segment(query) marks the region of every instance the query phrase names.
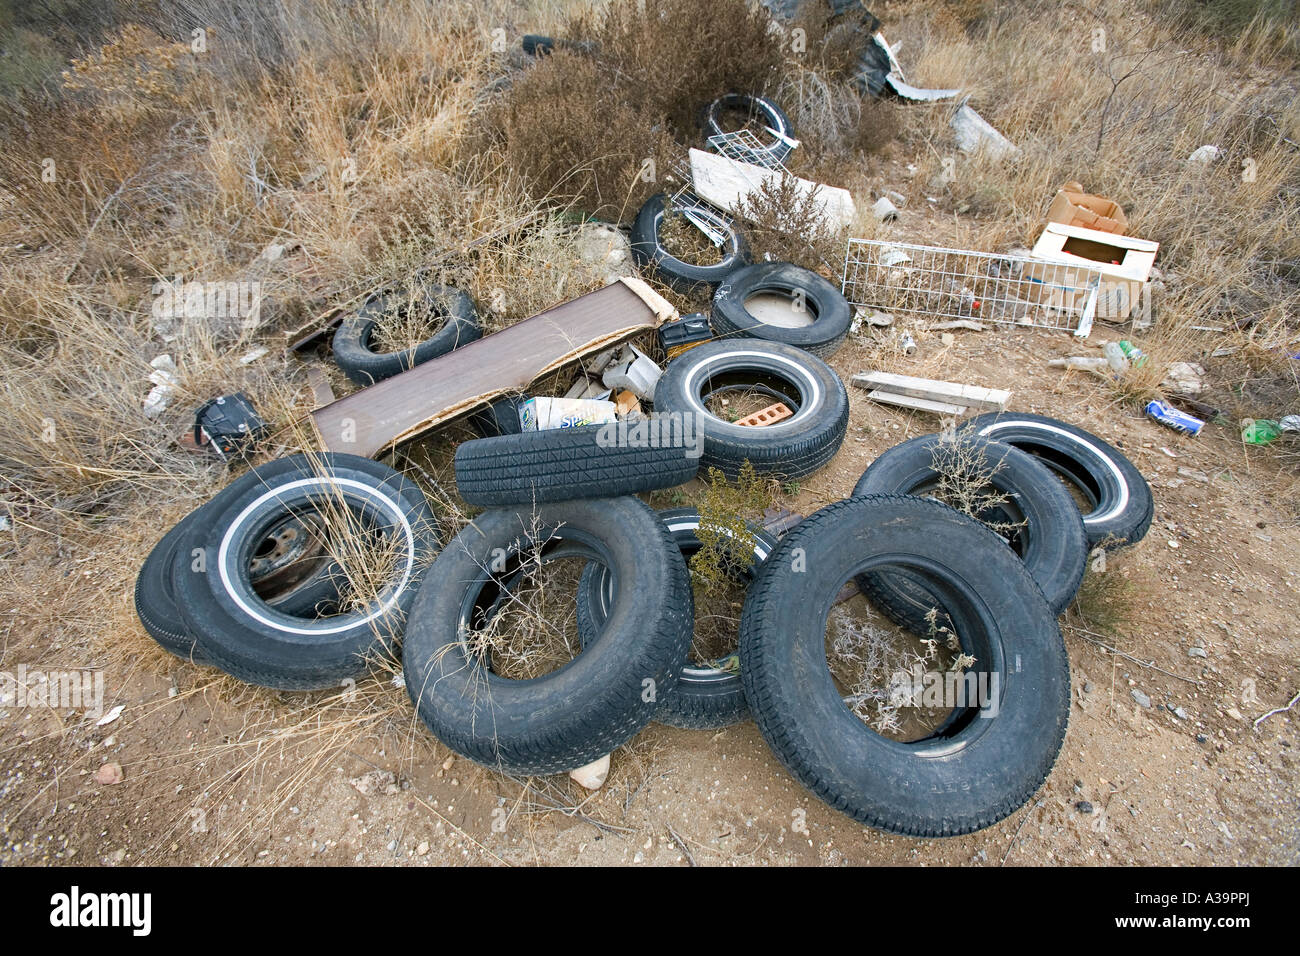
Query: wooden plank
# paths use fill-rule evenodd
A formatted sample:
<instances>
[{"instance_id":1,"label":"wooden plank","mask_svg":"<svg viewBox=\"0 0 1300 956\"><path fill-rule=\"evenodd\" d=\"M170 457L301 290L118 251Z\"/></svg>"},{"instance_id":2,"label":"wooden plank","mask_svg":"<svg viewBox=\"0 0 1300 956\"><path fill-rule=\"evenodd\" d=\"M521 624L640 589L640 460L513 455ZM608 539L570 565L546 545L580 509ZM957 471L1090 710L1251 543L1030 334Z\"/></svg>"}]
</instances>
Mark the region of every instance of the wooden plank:
<instances>
[{"instance_id":1,"label":"wooden plank","mask_svg":"<svg viewBox=\"0 0 1300 956\"><path fill-rule=\"evenodd\" d=\"M537 379L587 355L618 344L643 331L655 328L675 310L639 280L626 278L461 347L452 352L363 389L312 413L323 449L370 456L414 438L459 415L510 392L521 392Z\"/></svg>"},{"instance_id":2,"label":"wooden plank","mask_svg":"<svg viewBox=\"0 0 1300 956\"><path fill-rule=\"evenodd\" d=\"M869 392L867 397L878 402L941 415L954 416L964 416L970 411L967 407L876 389Z\"/></svg>"},{"instance_id":3,"label":"wooden plank","mask_svg":"<svg viewBox=\"0 0 1300 956\"><path fill-rule=\"evenodd\" d=\"M335 401L335 396L327 375L324 369L316 365L310 365L307 369L307 379L312 390L315 403L318 407L327 405Z\"/></svg>"},{"instance_id":4,"label":"wooden plank","mask_svg":"<svg viewBox=\"0 0 1300 956\"><path fill-rule=\"evenodd\" d=\"M692 148L690 152L691 171L694 191L700 198L721 209L734 212L744 198L768 184L771 189L781 183L782 172ZM801 195L807 196L816 191L816 201L821 205L824 216L835 228L848 228L854 221L856 210L851 194L846 190L795 177L794 181Z\"/></svg>"},{"instance_id":5,"label":"wooden plank","mask_svg":"<svg viewBox=\"0 0 1300 956\"><path fill-rule=\"evenodd\" d=\"M867 389L880 389L890 393L992 411L1004 410L1011 397L1011 391L994 389L882 372L871 372L855 374L851 380L853 385Z\"/></svg>"}]
</instances>

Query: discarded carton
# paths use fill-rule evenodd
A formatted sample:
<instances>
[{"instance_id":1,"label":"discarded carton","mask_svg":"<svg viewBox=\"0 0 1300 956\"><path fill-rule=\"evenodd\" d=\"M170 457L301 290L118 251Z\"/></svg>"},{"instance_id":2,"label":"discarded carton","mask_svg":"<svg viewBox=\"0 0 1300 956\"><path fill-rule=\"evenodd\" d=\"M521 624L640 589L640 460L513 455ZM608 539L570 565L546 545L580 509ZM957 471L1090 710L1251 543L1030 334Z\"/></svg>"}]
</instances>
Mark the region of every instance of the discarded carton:
<instances>
[{"instance_id":1,"label":"discarded carton","mask_svg":"<svg viewBox=\"0 0 1300 956\"><path fill-rule=\"evenodd\" d=\"M1048 210L1047 219L1052 222L1123 235L1127 229L1128 222L1121 206L1112 200L1085 192L1079 182L1067 182L1059 188Z\"/></svg>"},{"instance_id":2,"label":"discarded carton","mask_svg":"<svg viewBox=\"0 0 1300 956\"><path fill-rule=\"evenodd\" d=\"M1089 310L1088 300L1095 291L1092 313L1096 317L1118 322L1126 320L1140 299L1143 287L1149 279L1159 245L1155 242L1050 221L1032 250L1033 259L1043 262L1028 261L1025 267L1026 278L1041 285L1040 301L1051 301L1055 307L1083 313ZM1061 270L1061 264L1080 266L1080 271Z\"/></svg>"},{"instance_id":3,"label":"discarded carton","mask_svg":"<svg viewBox=\"0 0 1300 956\"><path fill-rule=\"evenodd\" d=\"M520 407L519 412L521 430L527 432L613 422L617 417L617 407L613 401L605 401L543 397L527 399Z\"/></svg>"}]
</instances>

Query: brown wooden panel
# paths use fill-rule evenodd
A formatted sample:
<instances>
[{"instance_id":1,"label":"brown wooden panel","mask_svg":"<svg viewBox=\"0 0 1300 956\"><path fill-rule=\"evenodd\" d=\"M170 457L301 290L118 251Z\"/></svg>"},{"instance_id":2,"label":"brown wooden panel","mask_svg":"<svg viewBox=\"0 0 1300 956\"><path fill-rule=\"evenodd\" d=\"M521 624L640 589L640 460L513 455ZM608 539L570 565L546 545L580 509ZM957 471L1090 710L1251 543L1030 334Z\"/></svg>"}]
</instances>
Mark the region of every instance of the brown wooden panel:
<instances>
[{"instance_id":1,"label":"brown wooden panel","mask_svg":"<svg viewBox=\"0 0 1300 956\"><path fill-rule=\"evenodd\" d=\"M524 389L539 377L585 355L602 349L659 324L660 316L637 294L620 281L543 312L312 412L323 449L369 456L416 437L430 429L501 395Z\"/></svg>"}]
</instances>

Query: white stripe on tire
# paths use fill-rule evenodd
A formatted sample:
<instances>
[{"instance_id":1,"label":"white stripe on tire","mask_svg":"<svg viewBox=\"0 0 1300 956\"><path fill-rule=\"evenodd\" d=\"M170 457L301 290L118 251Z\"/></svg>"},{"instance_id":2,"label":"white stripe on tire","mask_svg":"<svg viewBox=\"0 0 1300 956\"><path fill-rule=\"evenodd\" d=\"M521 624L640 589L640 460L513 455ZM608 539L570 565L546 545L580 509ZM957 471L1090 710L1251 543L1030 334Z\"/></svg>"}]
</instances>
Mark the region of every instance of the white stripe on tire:
<instances>
[{"instance_id":1,"label":"white stripe on tire","mask_svg":"<svg viewBox=\"0 0 1300 956\"><path fill-rule=\"evenodd\" d=\"M231 524L223 537L218 554L218 569L223 588L231 598L249 617L274 630L301 635L321 636L335 634L369 622L388 612L402 594L413 572L416 548L413 528L400 506L373 486L351 479L328 477L315 477L301 479L268 491L247 506ZM401 526L407 544L407 558L400 582L389 599L363 618L348 616L341 623L299 627L267 616L265 612L249 604L241 593L233 587L230 549L235 533L250 514L268 500L298 488L312 486L349 487L380 501Z\"/></svg>"}]
</instances>

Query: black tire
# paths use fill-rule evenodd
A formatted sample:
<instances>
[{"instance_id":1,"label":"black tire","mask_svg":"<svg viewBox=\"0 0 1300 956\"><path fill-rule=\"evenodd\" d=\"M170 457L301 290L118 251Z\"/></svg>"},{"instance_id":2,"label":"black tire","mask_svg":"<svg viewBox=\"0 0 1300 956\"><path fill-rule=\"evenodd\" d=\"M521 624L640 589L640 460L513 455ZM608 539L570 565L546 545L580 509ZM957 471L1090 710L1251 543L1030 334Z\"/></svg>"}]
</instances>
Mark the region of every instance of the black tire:
<instances>
[{"instance_id":1,"label":"black tire","mask_svg":"<svg viewBox=\"0 0 1300 956\"><path fill-rule=\"evenodd\" d=\"M201 505L175 525L153 549L141 568L135 587L135 608L145 630L167 651L195 663L208 663L195 646L193 637L184 624L177 609L172 584L173 565L178 544L197 518L199 512L210 509L229 496L235 495L260 482L257 471L249 471L228 485L209 501ZM337 601L339 584L336 565L327 560L317 561L307 574L279 585L269 580L271 569L259 569L250 562L249 577L253 586L270 606L286 614L299 617L314 617ZM356 466L384 480L391 471L385 466L369 459L357 459ZM273 585L268 594L266 585Z\"/></svg>"},{"instance_id":2,"label":"black tire","mask_svg":"<svg viewBox=\"0 0 1300 956\"><path fill-rule=\"evenodd\" d=\"M1054 615L1025 567L994 533L943 504L911 497L869 496L846 499L819 510L790 533L760 570L741 619L741 674L754 719L777 758L804 785L827 804L872 827L918 837L952 836L980 829L1007 817L1033 795L1049 774L1064 738L1070 705L1069 659ZM884 566L905 566L925 578L927 587L943 595L946 612L955 620L965 649L988 676L980 706L956 709L934 735L909 743L889 740L868 728L845 704L827 666L825 643L827 616L843 581Z\"/></svg>"},{"instance_id":3,"label":"black tire","mask_svg":"<svg viewBox=\"0 0 1300 956\"><path fill-rule=\"evenodd\" d=\"M940 435L925 435L902 443L886 451L868 467L853 490L853 496L876 494L927 495L946 476L966 476L992 486L1006 501L989 510L998 513L987 517L1023 526L999 535L1016 552L1058 616L1074 599L1085 570L1089 550L1082 519L1071 495L1050 470L1028 453L1002 443L966 436L947 441ZM920 635L928 630L927 611L936 605L915 606L915 579L905 578L897 588L890 571L866 574L857 578L860 589L897 623Z\"/></svg>"},{"instance_id":4,"label":"black tire","mask_svg":"<svg viewBox=\"0 0 1300 956\"><path fill-rule=\"evenodd\" d=\"M669 693L661 696L654 718L657 722L685 729L721 729L748 719L749 713L738 668L722 661L696 662L688 650L679 681ZM614 580L604 565L589 562L579 581L577 604L577 624L580 638L584 647L599 635L614 602ZM658 515L687 561L703 546L697 534L701 519L698 510L686 508L661 511ZM777 548L778 540L756 525L750 525L748 529L752 545L752 564L736 569L739 576L751 583L760 564Z\"/></svg>"},{"instance_id":5,"label":"black tire","mask_svg":"<svg viewBox=\"0 0 1300 956\"><path fill-rule=\"evenodd\" d=\"M397 293L375 296L365 302L357 312L345 318L333 337L333 353L336 362L352 382L364 386L385 379L444 354L481 337L482 332L477 312L469 295L462 290L443 286L431 286L421 296L424 307L437 310L444 322L432 337L412 348L397 352L383 353L373 350L371 342L376 326L388 309L403 307Z\"/></svg>"},{"instance_id":6,"label":"black tire","mask_svg":"<svg viewBox=\"0 0 1300 956\"><path fill-rule=\"evenodd\" d=\"M228 673L247 682L287 690L310 690L338 686L342 680L363 675L372 658L393 656L422 575L439 542L435 519L419 488L390 468L381 479L377 463L349 455L330 453L317 456L295 455L253 469L254 483L205 510L181 541L178 554L199 556L203 560L173 562L173 589L181 616L205 658ZM345 507L377 532L397 542L393 582L374 600L358 610L313 619L290 615L271 607L256 595L248 576L248 558L265 530L288 513L311 512L324 498L335 508Z\"/></svg>"},{"instance_id":7,"label":"black tire","mask_svg":"<svg viewBox=\"0 0 1300 956\"><path fill-rule=\"evenodd\" d=\"M178 657L200 664L207 663L201 652L196 649L194 639L188 628L180 619L172 586L172 571L178 545L185 538L205 506L200 506L170 529L148 555L137 577L134 592L134 604L137 615L146 632L165 650Z\"/></svg>"},{"instance_id":8,"label":"black tire","mask_svg":"<svg viewBox=\"0 0 1300 956\"><path fill-rule=\"evenodd\" d=\"M1154 502L1150 487L1140 472L1126 456L1107 442L1081 428L1050 417L1031 414L1001 412L978 416L960 425L960 431L999 441L1032 453L1078 488L1094 508L1082 516L1090 546L1116 547L1138 542L1146 535L1154 515Z\"/></svg>"},{"instance_id":9,"label":"black tire","mask_svg":"<svg viewBox=\"0 0 1300 956\"><path fill-rule=\"evenodd\" d=\"M458 494L470 505L503 506L597 498L611 498L678 485L690 480L699 470L698 441L657 415L648 420L656 430L664 423L664 439L654 447L636 437L635 425L623 422L544 430L464 442L455 449L454 465Z\"/></svg>"},{"instance_id":10,"label":"black tire","mask_svg":"<svg viewBox=\"0 0 1300 956\"><path fill-rule=\"evenodd\" d=\"M599 502L571 501L540 508L537 521L532 509L488 511L475 519L441 552L414 604L404 646L405 685L423 723L453 751L486 766L513 774L547 774L573 770L611 752L641 730L654 717L657 697L672 691L691 639L690 588L686 565L664 525L648 506L633 497ZM491 672L464 644L464 636L493 604L490 593L509 578L509 562L552 538L613 569L620 586L608 619L599 637L559 670L528 680L509 680ZM506 568L494 577L493 566Z\"/></svg>"},{"instance_id":11,"label":"black tire","mask_svg":"<svg viewBox=\"0 0 1300 956\"><path fill-rule=\"evenodd\" d=\"M778 475L791 480L811 473L827 464L843 442L848 423L849 403L845 385L823 360L792 346L766 341L731 339L700 344L670 362L656 385L654 402L657 413L681 414L684 420L699 421L703 432L703 452L700 468L717 467L731 480L737 477L745 460L749 460L757 473ZM796 414L791 418L761 427L737 425L711 414L707 407L707 396L725 389L744 389L756 385L788 404Z\"/></svg>"},{"instance_id":12,"label":"black tire","mask_svg":"<svg viewBox=\"0 0 1300 956\"><path fill-rule=\"evenodd\" d=\"M719 338L731 335L745 336L793 345L824 359L829 358L848 337L854 309L835 286L816 273L789 263L769 262L747 266L731 274L715 293L711 321L715 333ZM813 319L808 325L790 327L764 322L747 310L746 304L750 297L763 293L772 293L803 303Z\"/></svg>"},{"instance_id":13,"label":"black tire","mask_svg":"<svg viewBox=\"0 0 1300 956\"><path fill-rule=\"evenodd\" d=\"M520 434L522 430L519 417L519 409L524 399L517 396L507 396L494 401L469 415L469 424L482 437L494 437L504 435Z\"/></svg>"},{"instance_id":14,"label":"black tire","mask_svg":"<svg viewBox=\"0 0 1300 956\"><path fill-rule=\"evenodd\" d=\"M793 148L785 139L794 139L792 124L784 112L770 98L733 93L717 98L704 109L702 126L706 138L721 135L729 131L724 129L721 121L723 112L730 109L744 110L751 116L759 118L765 126L779 135L760 147L749 149L739 149L733 142L730 154L737 160L771 168L786 158Z\"/></svg>"},{"instance_id":15,"label":"black tire","mask_svg":"<svg viewBox=\"0 0 1300 956\"><path fill-rule=\"evenodd\" d=\"M701 202L685 199L678 206L679 210L689 210L706 221L725 237L722 260L710 265L698 265L676 258L663 246L659 233L666 211L664 194L656 194L645 203L634 220L630 236L632 257L638 267L652 273L678 292L689 293L701 285L716 286L749 261L749 253L743 237L732 220Z\"/></svg>"}]
</instances>

